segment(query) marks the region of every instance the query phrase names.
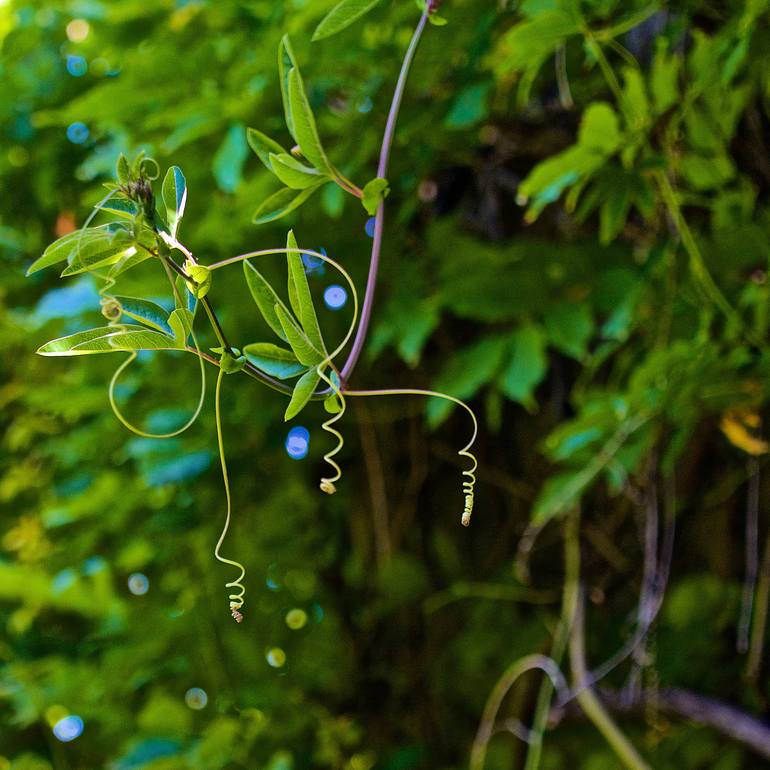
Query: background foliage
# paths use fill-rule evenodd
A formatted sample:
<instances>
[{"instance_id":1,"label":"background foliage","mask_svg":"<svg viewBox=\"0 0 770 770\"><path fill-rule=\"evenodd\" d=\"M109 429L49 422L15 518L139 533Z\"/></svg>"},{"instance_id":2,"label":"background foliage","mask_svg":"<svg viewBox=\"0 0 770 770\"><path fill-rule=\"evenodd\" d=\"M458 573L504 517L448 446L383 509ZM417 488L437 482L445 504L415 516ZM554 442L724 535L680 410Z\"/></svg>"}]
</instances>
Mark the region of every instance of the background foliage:
<instances>
[{"instance_id":1,"label":"background foliage","mask_svg":"<svg viewBox=\"0 0 770 770\"><path fill-rule=\"evenodd\" d=\"M221 606L224 571L210 556L224 513L210 410L186 436L161 443L131 436L112 418L105 392L114 361L42 359L32 352L50 338L101 323L92 279L23 274L49 241L83 223L121 153L140 150L184 169L190 192L183 239L205 261L285 242L285 222L251 225L254 209L277 185L245 143L248 125L286 142L274 54L283 33L291 33L328 153L344 173L361 184L372 178L391 91L418 12L411 1L386 2L333 39L309 42L332 0L0 2L0 203L2 402L0 609L0 768L190 768L396 770L464 767L487 695L511 660L548 649L562 608L562 521L581 509L582 580L588 597L586 654L595 667L631 636L649 559L651 505L677 530L666 597L650 642L603 681L612 690L687 688L761 716L768 709L768 678L761 658L770 564L762 559L749 655L736 653L746 550L766 535L763 418L766 410L770 161L770 30L767 2L620 3L609 0L445 3L446 27L428 29L416 58L394 146L382 271L372 335L353 384L363 387L435 387L472 401L482 419L474 526L463 531L455 453L468 434L464 416L411 399L359 400L346 418L345 476L332 499L316 492L323 450L320 409L301 415L311 435L309 457L296 463L285 453L284 399L240 376L226 381L226 438L236 501L235 552L249 570L246 620L234 625ZM656 768L762 768L762 758L715 732L649 708L625 717L629 735ZM288 219L302 245L326 248L363 285L368 265L367 213L330 185ZM196 401L195 361L160 352L144 356L119 393L151 429L164 430ZM618 762L595 729L568 712L546 740L542 767L614 768ZM224 324L248 342L266 334L236 269L214 287ZM506 699L503 712L530 722L540 675L532 673ZM492 739L488 767L521 767L525 745L505 733ZM65 744L51 730L67 714L83 718L83 735ZM328 339L343 332L345 313L326 310L320 319ZM148 297L162 287L149 269L131 280ZM318 295L337 277L316 268L309 278ZM667 554L651 561L664 574Z\"/></svg>"}]
</instances>

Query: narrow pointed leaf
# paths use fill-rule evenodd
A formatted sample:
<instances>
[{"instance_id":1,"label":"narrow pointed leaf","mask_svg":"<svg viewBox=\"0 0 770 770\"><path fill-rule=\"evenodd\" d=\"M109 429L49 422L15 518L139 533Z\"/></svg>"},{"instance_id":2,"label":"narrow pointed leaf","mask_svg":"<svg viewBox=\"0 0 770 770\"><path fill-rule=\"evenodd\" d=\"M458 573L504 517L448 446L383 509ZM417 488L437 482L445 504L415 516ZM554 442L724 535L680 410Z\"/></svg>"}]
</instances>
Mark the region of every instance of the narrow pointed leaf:
<instances>
[{"instance_id":1,"label":"narrow pointed leaf","mask_svg":"<svg viewBox=\"0 0 770 770\"><path fill-rule=\"evenodd\" d=\"M315 41L329 37L346 28L379 4L380 0L341 0L324 18L316 28L311 40Z\"/></svg>"},{"instance_id":2,"label":"narrow pointed leaf","mask_svg":"<svg viewBox=\"0 0 770 770\"><path fill-rule=\"evenodd\" d=\"M115 222L83 230L76 230L61 237L48 246L43 253L27 270L27 275L31 274L45 268L74 257L78 251L98 242L103 244L110 242L117 229Z\"/></svg>"},{"instance_id":3,"label":"narrow pointed leaf","mask_svg":"<svg viewBox=\"0 0 770 770\"><path fill-rule=\"evenodd\" d=\"M253 217L253 223L262 224L279 219L297 208L305 202L326 180L323 180L317 184L300 191L289 188L284 188L271 196L260 205Z\"/></svg>"},{"instance_id":4,"label":"narrow pointed leaf","mask_svg":"<svg viewBox=\"0 0 770 770\"><path fill-rule=\"evenodd\" d=\"M287 253L288 273L288 289L290 304L305 334L315 349L324 353L326 352L322 336L309 287L301 253ZM287 238L287 248L297 249L298 245L293 231L289 231Z\"/></svg>"},{"instance_id":5,"label":"narrow pointed leaf","mask_svg":"<svg viewBox=\"0 0 770 770\"><path fill-rule=\"evenodd\" d=\"M285 149L279 144L263 133L253 128L247 128L247 140L248 144L268 170L273 171L270 159L271 154L281 155L287 154Z\"/></svg>"},{"instance_id":6,"label":"narrow pointed leaf","mask_svg":"<svg viewBox=\"0 0 770 770\"><path fill-rule=\"evenodd\" d=\"M298 360L302 363L308 366L312 366L316 365L323 360L324 356L320 351L316 349L294 319L291 316L282 304L276 304L275 310L280 322L287 340Z\"/></svg>"},{"instance_id":7,"label":"narrow pointed leaf","mask_svg":"<svg viewBox=\"0 0 770 770\"><path fill-rule=\"evenodd\" d=\"M287 128L294 139L297 141L289 96L289 74L291 70L296 68L297 64L288 35L284 35L279 46L278 63L280 84Z\"/></svg>"},{"instance_id":8,"label":"narrow pointed leaf","mask_svg":"<svg viewBox=\"0 0 770 770\"><path fill-rule=\"evenodd\" d=\"M302 190L317 184L323 177L316 169L304 165L290 155L285 153L279 154L271 153L269 157L271 169L278 179L288 187L297 190Z\"/></svg>"},{"instance_id":9,"label":"narrow pointed leaf","mask_svg":"<svg viewBox=\"0 0 770 770\"><path fill-rule=\"evenodd\" d=\"M122 311L124 314L149 326L156 330L169 334L173 334L172 330L168 322L168 313L165 309L153 302L144 299L125 296L116 296L115 299L120 303Z\"/></svg>"},{"instance_id":10,"label":"narrow pointed leaf","mask_svg":"<svg viewBox=\"0 0 770 770\"><path fill-rule=\"evenodd\" d=\"M284 416L284 420L287 421L297 415L304 407L310 399L314 391L320 380L320 378L315 368L307 372L298 380L291 397L291 399Z\"/></svg>"},{"instance_id":11,"label":"narrow pointed leaf","mask_svg":"<svg viewBox=\"0 0 770 770\"><path fill-rule=\"evenodd\" d=\"M149 330L145 327L120 324L89 330L53 340L40 347L36 353L45 356L72 356L125 351L148 350L177 349L176 341L168 335Z\"/></svg>"},{"instance_id":12,"label":"narrow pointed leaf","mask_svg":"<svg viewBox=\"0 0 770 770\"><path fill-rule=\"evenodd\" d=\"M280 379L285 379L296 376L306 371L307 367L300 363L293 352L270 343L253 343L243 347L243 352L248 361L264 372Z\"/></svg>"},{"instance_id":13,"label":"narrow pointed leaf","mask_svg":"<svg viewBox=\"0 0 770 770\"><path fill-rule=\"evenodd\" d=\"M243 263L244 274L250 292L260 312L268 325L282 340L288 341L275 309L276 305L283 305L282 301L262 274L246 259Z\"/></svg>"},{"instance_id":14,"label":"narrow pointed leaf","mask_svg":"<svg viewBox=\"0 0 770 770\"><path fill-rule=\"evenodd\" d=\"M113 265L125 257L129 257L136 253L137 247L131 243L129 235L125 232L123 235L102 243L95 243L87 247L80 248L70 265L61 273L62 277L78 274L103 267Z\"/></svg>"},{"instance_id":15,"label":"narrow pointed leaf","mask_svg":"<svg viewBox=\"0 0 770 770\"><path fill-rule=\"evenodd\" d=\"M115 278L136 266L152 256L152 255L143 249L137 249L134 254L128 252L115 263L111 268L108 273L111 278Z\"/></svg>"},{"instance_id":16,"label":"narrow pointed leaf","mask_svg":"<svg viewBox=\"0 0 770 770\"><path fill-rule=\"evenodd\" d=\"M180 168L175 165L168 169L162 185L162 195L166 210L166 223L172 237L176 237L179 223L183 217L186 205L187 193L186 180Z\"/></svg>"},{"instance_id":17,"label":"narrow pointed leaf","mask_svg":"<svg viewBox=\"0 0 770 770\"><path fill-rule=\"evenodd\" d=\"M325 172L330 175L334 175L334 171L323 149L318 132L314 116L308 100L299 70L295 68L289 72L289 96L296 139L303 154L308 161L319 170Z\"/></svg>"}]
</instances>

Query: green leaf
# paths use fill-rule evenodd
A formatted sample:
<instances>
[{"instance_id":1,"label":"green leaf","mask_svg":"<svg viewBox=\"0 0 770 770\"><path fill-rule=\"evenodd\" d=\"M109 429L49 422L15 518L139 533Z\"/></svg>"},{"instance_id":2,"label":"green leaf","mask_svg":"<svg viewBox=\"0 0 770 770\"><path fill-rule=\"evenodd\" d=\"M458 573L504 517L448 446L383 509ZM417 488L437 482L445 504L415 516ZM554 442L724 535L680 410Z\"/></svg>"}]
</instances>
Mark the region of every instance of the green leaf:
<instances>
[{"instance_id":1,"label":"green leaf","mask_svg":"<svg viewBox=\"0 0 770 770\"><path fill-rule=\"evenodd\" d=\"M300 362L308 366L314 366L324 359L324 354L315 348L296 322L282 304L275 304L275 311L281 324L286 339Z\"/></svg>"},{"instance_id":2,"label":"green leaf","mask_svg":"<svg viewBox=\"0 0 770 770\"><path fill-rule=\"evenodd\" d=\"M326 351L309 287L301 253L287 253L288 273L288 289L290 304L303 330L313 347L325 354ZM299 248L293 231L289 231L287 238L287 248Z\"/></svg>"},{"instance_id":3,"label":"green leaf","mask_svg":"<svg viewBox=\"0 0 770 770\"><path fill-rule=\"evenodd\" d=\"M134 219L139 213L139 208L135 202L123 197L113 197L108 199L97 207L100 211L105 211L127 219Z\"/></svg>"},{"instance_id":4,"label":"green leaf","mask_svg":"<svg viewBox=\"0 0 770 770\"><path fill-rule=\"evenodd\" d=\"M249 260L244 260L243 265L245 278L250 292L260 312L268 325L282 340L288 341L278 316L275 310L276 305L283 305L282 301L268 282ZM284 306L284 309L288 315L288 311Z\"/></svg>"},{"instance_id":5,"label":"green leaf","mask_svg":"<svg viewBox=\"0 0 770 770\"><path fill-rule=\"evenodd\" d=\"M588 344L594 329L594 323L590 309L586 303L572 303L560 302L549 309L545 316L545 326L549 341L556 349L580 361L585 357Z\"/></svg>"},{"instance_id":6,"label":"green leaf","mask_svg":"<svg viewBox=\"0 0 770 770\"><path fill-rule=\"evenodd\" d=\"M174 334L168 322L169 315L165 309L155 303L145 299L126 296L116 296L115 298L120 304L123 313L159 331L169 334Z\"/></svg>"},{"instance_id":7,"label":"green leaf","mask_svg":"<svg viewBox=\"0 0 770 770\"><path fill-rule=\"evenodd\" d=\"M314 391L320 380L318 372L313 368L304 374L297 382L292 394L291 399L284 416L284 420L287 421L297 415L304 407L310 399Z\"/></svg>"},{"instance_id":8,"label":"green leaf","mask_svg":"<svg viewBox=\"0 0 770 770\"><path fill-rule=\"evenodd\" d=\"M447 393L464 400L472 398L479 390L496 376L503 360L507 342L506 338L498 335L483 338L469 346L458 351L451 357L433 384L433 390ZM428 401L427 416L430 427L435 427L445 419L455 407L452 403L444 399L433 398Z\"/></svg>"},{"instance_id":9,"label":"green leaf","mask_svg":"<svg viewBox=\"0 0 770 770\"><path fill-rule=\"evenodd\" d=\"M116 177L121 185L127 185L131 179L131 173L129 163L125 155L121 153L117 161L116 168Z\"/></svg>"},{"instance_id":10,"label":"green leaf","mask_svg":"<svg viewBox=\"0 0 770 770\"><path fill-rule=\"evenodd\" d=\"M269 375L282 379L288 379L306 371L307 367L299 362L293 352L270 343L254 343L246 345L243 349L243 353L252 364Z\"/></svg>"},{"instance_id":11,"label":"green leaf","mask_svg":"<svg viewBox=\"0 0 770 770\"><path fill-rule=\"evenodd\" d=\"M507 397L522 404L531 412L536 405L533 395L534 388L541 382L547 371L547 359L545 351L545 339L541 330L532 324L520 327L510 336L510 350L508 362L499 379L500 388Z\"/></svg>"},{"instance_id":12,"label":"green leaf","mask_svg":"<svg viewBox=\"0 0 770 770\"><path fill-rule=\"evenodd\" d=\"M179 348L183 348L188 344L188 340L192 331L194 315L190 310L183 308L176 308L170 315L168 321L170 328L171 326L173 336Z\"/></svg>"},{"instance_id":13,"label":"green leaf","mask_svg":"<svg viewBox=\"0 0 770 770\"><path fill-rule=\"evenodd\" d=\"M213 351L220 353L220 369L226 374L232 374L237 373L243 370L247 362L246 358L237 348L233 348L232 352L226 351L221 348L217 348Z\"/></svg>"},{"instance_id":14,"label":"green leaf","mask_svg":"<svg viewBox=\"0 0 770 770\"><path fill-rule=\"evenodd\" d=\"M273 171L272 165L270 159L270 154L280 155L284 155L288 154L284 148L279 144L263 133L253 128L247 128L247 143L256 154L267 169Z\"/></svg>"},{"instance_id":15,"label":"green leaf","mask_svg":"<svg viewBox=\"0 0 770 770\"><path fill-rule=\"evenodd\" d=\"M225 192L231 193L235 191L241 182L243 166L248 155L248 147L245 134L245 127L241 124L237 123L230 126L224 139L216 152L212 161L212 170L219 189Z\"/></svg>"},{"instance_id":16,"label":"green leaf","mask_svg":"<svg viewBox=\"0 0 770 770\"><path fill-rule=\"evenodd\" d=\"M324 408L327 413L333 414L337 414L341 411L342 407L339 398L336 393L332 393L323 401Z\"/></svg>"},{"instance_id":17,"label":"green leaf","mask_svg":"<svg viewBox=\"0 0 770 770\"><path fill-rule=\"evenodd\" d=\"M40 347L36 353L45 356L70 356L125 351L178 349L176 341L170 336L141 327L121 324L93 329L53 340Z\"/></svg>"},{"instance_id":18,"label":"green leaf","mask_svg":"<svg viewBox=\"0 0 770 770\"><path fill-rule=\"evenodd\" d=\"M296 140L305 158L320 171L324 171L330 175L334 176L334 171L323 149L318 132L314 116L306 95L299 69L295 68L289 71L288 83L289 87L289 96Z\"/></svg>"},{"instance_id":19,"label":"green leaf","mask_svg":"<svg viewBox=\"0 0 770 770\"><path fill-rule=\"evenodd\" d=\"M326 180L325 179L317 184L300 191L289 188L284 188L271 196L260 205L254 215L252 220L254 224L262 224L276 220L283 217L303 204Z\"/></svg>"},{"instance_id":20,"label":"green leaf","mask_svg":"<svg viewBox=\"0 0 770 770\"><path fill-rule=\"evenodd\" d=\"M34 262L27 270L28 275L55 264L73 258L82 250L102 247L106 244L110 244L116 232L127 232L115 223L111 223L83 230L77 230L67 234L52 243L44 250L43 255Z\"/></svg>"},{"instance_id":21,"label":"green leaf","mask_svg":"<svg viewBox=\"0 0 770 770\"><path fill-rule=\"evenodd\" d=\"M166 222L171 236L175 239L179 223L183 217L187 199L187 190L185 178L180 168L172 165L167 171L162 186L162 195L166 211Z\"/></svg>"},{"instance_id":22,"label":"green leaf","mask_svg":"<svg viewBox=\"0 0 770 770\"><path fill-rule=\"evenodd\" d=\"M594 102L587 107L582 116L578 137L578 144L584 147L592 149L606 156L613 154L619 147L621 140L621 136L617 114L609 104L602 102Z\"/></svg>"},{"instance_id":23,"label":"green leaf","mask_svg":"<svg viewBox=\"0 0 770 770\"><path fill-rule=\"evenodd\" d=\"M314 168L309 167L301 163L291 155L284 153L279 154L271 153L269 159L273 173L288 187L297 190L302 190L319 183L324 177Z\"/></svg>"},{"instance_id":24,"label":"green leaf","mask_svg":"<svg viewBox=\"0 0 770 770\"><path fill-rule=\"evenodd\" d=\"M132 244L130 235L126 232L122 231L106 241L95 241L91 245L79 247L70 265L59 275L64 277L81 273L117 263L123 258L132 256L138 250L136 246Z\"/></svg>"},{"instance_id":25,"label":"green leaf","mask_svg":"<svg viewBox=\"0 0 770 770\"><path fill-rule=\"evenodd\" d=\"M380 0L341 0L322 20L315 29L312 40L317 41L331 36L346 28L379 4Z\"/></svg>"},{"instance_id":26,"label":"green leaf","mask_svg":"<svg viewBox=\"0 0 770 770\"><path fill-rule=\"evenodd\" d=\"M110 278L115 278L124 273L153 256L153 255L143 249L139 249L132 253L128 253L116 262L110 269L108 273Z\"/></svg>"},{"instance_id":27,"label":"green leaf","mask_svg":"<svg viewBox=\"0 0 770 770\"><path fill-rule=\"evenodd\" d=\"M186 260L184 267L186 272L192 280L187 284L191 292L197 299L203 299L210 290L213 280L212 272L208 267L194 263L190 260Z\"/></svg>"},{"instance_id":28,"label":"green leaf","mask_svg":"<svg viewBox=\"0 0 770 770\"><path fill-rule=\"evenodd\" d=\"M363 189L362 205L371 216L374 216L380 204L390 192L388 181L384 178L374 178L367 183Z\"/></svg>"},{"instance_id":29,"label":"green leaf","mask_svg":"<svg viewBox=\"0 0 770 770\"><path fill-rule=\"evenodd\" d=\"M296 142L297 140L295 130L291 104L289 93L289 73L298 66L291 45L288 35L284 35L279 45L278 62L280 84L287 128Z\"/></svg>"}]
</instances>

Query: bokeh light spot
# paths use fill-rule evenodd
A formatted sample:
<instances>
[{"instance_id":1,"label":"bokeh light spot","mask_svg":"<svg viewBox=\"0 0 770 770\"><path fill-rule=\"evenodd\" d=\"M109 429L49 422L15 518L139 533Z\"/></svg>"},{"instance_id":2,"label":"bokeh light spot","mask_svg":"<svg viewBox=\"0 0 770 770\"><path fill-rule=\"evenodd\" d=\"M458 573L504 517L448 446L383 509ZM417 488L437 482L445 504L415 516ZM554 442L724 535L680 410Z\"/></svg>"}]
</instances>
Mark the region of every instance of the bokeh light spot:
<instances>
[{"instance_id":1,"label":"bokeh light spot","mask_svg":"<svg viewBox=\"0 0 770 770\"><path fill-rule=\"evenodd\" d=\"M74 122L68 126L66 134L69 141L75 144L83 144L88 140L90 133L88 128L85 123L77 121L79 122Z\"/></svg>"},{"instance_id":2,"label":"bokeh light spot","mask_svg":"<svg viewBox=\"0 0 770 770\"><path fill-rule=\"evenodd\" d=\"M333 310L341 309L347 303L347 291L342 286L334 284L326 288L324 292L324 301L327 307Z\"/></svg>"},{"instance_id":3,"label":"bokeh light spot","mask_svg":"<svg viewBox=\"0 0 770 770\"><path fill-rule=\"evenodd\" d=\"M71 42L81 42L86 39L90 31L90 25L85 19L74 19L66 25L66 35Z\"/></svg>"},{"instance_id":4,"label":"bokeh light spot","mask_svg":"<svg viewBox=\"0 0 770 770\"><path fill-rule=\"evenodd\" d=\"M69 715L58 721L53 728L53 734L60 742L69 742L74 740L82 734L84 728L84 724L81 717L74 715Z\"/></svg>"},{"instance_id":5,"label":"bokeh light spot","mask_svg":"<svg viewBox=\"0 0 770 770\"><path fill-rule=\"evenodd\" d=\"M88 67L86 59L79 55L68 55L66 59L66 66L68 73L74 77L80 77L86 74Z\"/></svg>"},{"instance_id":6,"label":"bokeh light spot","mask_svg":"<svg viewBox=\"0 0 770 770\"><path fill-rule=\"evenodd\" d=\"M201 710L205 708L208 702L208 694L201 688L197 687L193 687L188 689L185 695L185 702L188 707L194 710Z\"/></svg>"},{"instance_id":7,"label":"bokeh light spot","mask_svg":"<svg viewBox=\"0 0 770 770\"><path fill-rule=\"evenodd\" d=\"M302 254L302 259L306 273L309 274L318 273L319 275L323 275L325 271L325 263L320 257L309 254ZM326 256L327 254L326 249L322 247L317 249L318 253Z\"/></svg>"},{"instance_id":8,"label":"bokeh light spot","mask_svg":"<svg viewBox=\"0 0 770 770\"><path fill-rule=\"evenodd\" d=\"M288 627L293 630L298 630L302 628L306 625L308 618L307 614L303 609L296 608L289 611L286 616L285 621Z\"/></svg>"},{"instance_id":9,"label":"bokeh light spot","mask_svg":"<svg viewBox=\"0 0 770 770\"><path fill-rule=\"evenodd\" d=\"M309 432L305 427L299 426L295 426L289 431L285 442L285 446L287 453L292 459L299 460L307 456L309 448L309 442L310 436Z\"/></svg>"},{"instance_id":10,"label":"bokeh light spot","mask_svg":"<svg viewBox=\"0 0 770 770\"><path fill-rule=\"evenodd\" d=\"M140 596L145 595L149 589L149 580L143 573L132 573L128 579L128 586L129 590L133 595Z\"/></svg>"},{"instance_id":11,"label":"bokeh light spot","mask_svg":"<svg viewBox=\"0 0 770 770\"><path fill-rule=\"evenodd\" d=\"M280 668L284 666L286 662L286 653L280 648L276 647L269 650L266 654L266 660L271 667Z\"/></svg>"}]
</instances>

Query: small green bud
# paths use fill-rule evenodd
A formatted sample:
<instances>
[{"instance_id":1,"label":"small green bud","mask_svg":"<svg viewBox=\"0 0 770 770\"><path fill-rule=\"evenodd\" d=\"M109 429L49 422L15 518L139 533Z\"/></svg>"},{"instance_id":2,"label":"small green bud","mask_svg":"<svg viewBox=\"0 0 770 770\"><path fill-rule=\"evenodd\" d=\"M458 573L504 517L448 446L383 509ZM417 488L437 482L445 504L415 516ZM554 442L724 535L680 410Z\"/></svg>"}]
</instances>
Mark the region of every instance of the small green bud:
<instances>
[{"instance_id":1,"label":"small green bud","mask_svg":"<svg viewBox=\"0 0 770 770\"><path fill-rule=\"evenodd\" d=\"M232 374L243 370L247 361L246 357L236 348L232 348L231 351L224 351L222 347L211 349L215 352L220 354L220 367L223 372L227 374Z\"/></svg>"}]
</instances>

